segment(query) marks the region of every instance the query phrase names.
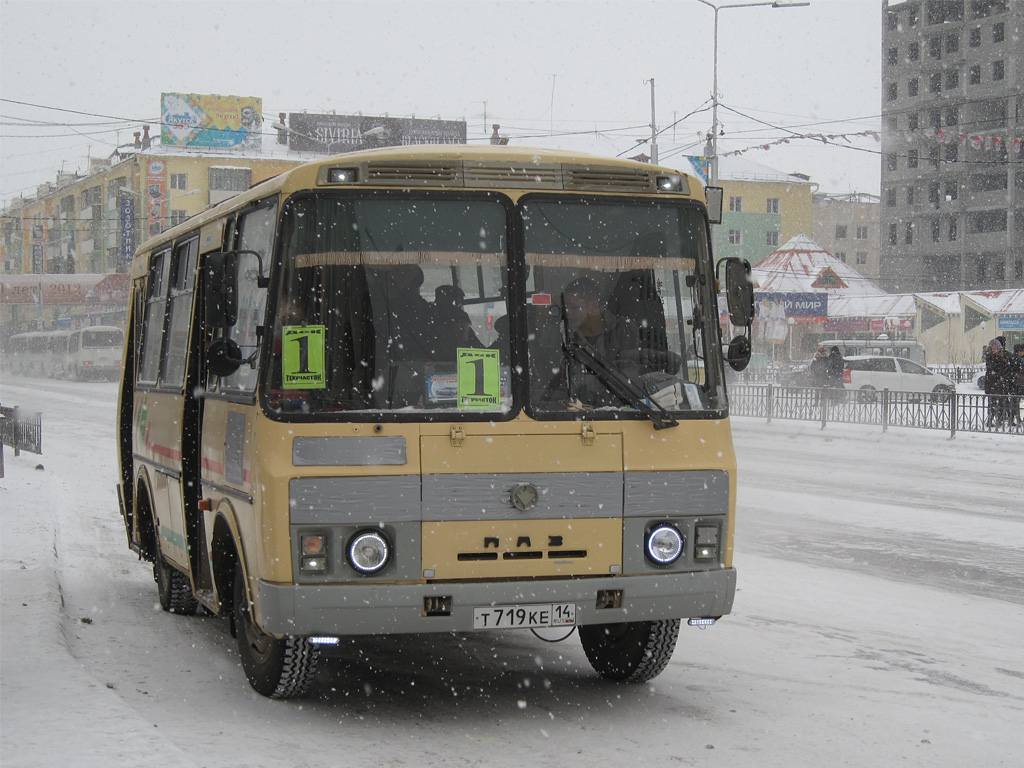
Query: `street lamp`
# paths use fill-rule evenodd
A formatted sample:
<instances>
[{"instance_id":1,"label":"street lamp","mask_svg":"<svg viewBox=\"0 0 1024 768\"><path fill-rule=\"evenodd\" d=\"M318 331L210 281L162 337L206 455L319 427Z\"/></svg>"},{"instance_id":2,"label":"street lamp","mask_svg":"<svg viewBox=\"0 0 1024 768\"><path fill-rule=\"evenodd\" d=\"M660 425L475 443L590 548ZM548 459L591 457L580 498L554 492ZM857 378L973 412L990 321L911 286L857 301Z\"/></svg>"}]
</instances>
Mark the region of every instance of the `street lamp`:
<instances>
[{"instance_id":1,"label":"street lamp","mask_svg":"<svg viewBox=\"0 0 1024 768\"><path fill-rule=\"evenodd\" d=\"M697 0L714 10L714 43L713 66L713 89L712 132L711 136L709 165L710 185L716 186L718 181L718 161L717 140L719 132L719 128L717 115L719 102L718 93L718 19L719 11L724 9L766 6L776 9L809 6L810 2L757 2L716 5L708 0Z\"/></svg>"}]
</instances>

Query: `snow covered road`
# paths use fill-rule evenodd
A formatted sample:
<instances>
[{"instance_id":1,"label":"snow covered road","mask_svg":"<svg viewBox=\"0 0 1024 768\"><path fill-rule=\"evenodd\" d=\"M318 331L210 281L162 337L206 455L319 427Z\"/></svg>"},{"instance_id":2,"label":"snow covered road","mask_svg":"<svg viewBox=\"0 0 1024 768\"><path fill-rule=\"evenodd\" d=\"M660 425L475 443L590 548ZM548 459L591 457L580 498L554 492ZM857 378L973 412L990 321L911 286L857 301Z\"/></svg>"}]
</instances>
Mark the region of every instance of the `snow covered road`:
<instances>
[{"instance_id":1,"label":"snow covered road","mask_svg":"<svg viewBox=\"0 0 1024 768\"><path fill-rule=\"evenodd\" d=\"M627 687L603 682L592 672L575 637L554 645L521 633L353 639L321 671L309 700L273 703L252 692L244 678L225 621L161 613L149 568L128 551L115 497L114 386L3 378L0 402L43 410L43 457L6 453L7 479L0 481L1 612L0 621L0 763L7 766L291 766L376 764L404 766L558 766L582 760L608 765L795 766L862 766L896 762L912 766L1018 765L1024 750L1024 483L1020 477L1024 445L1019 437L900 430L739 419L734 424L741 471L736 561L740 581L734 614L710 630L683 629L672 664L651 684Z\"/></svg>"}]
</instances>

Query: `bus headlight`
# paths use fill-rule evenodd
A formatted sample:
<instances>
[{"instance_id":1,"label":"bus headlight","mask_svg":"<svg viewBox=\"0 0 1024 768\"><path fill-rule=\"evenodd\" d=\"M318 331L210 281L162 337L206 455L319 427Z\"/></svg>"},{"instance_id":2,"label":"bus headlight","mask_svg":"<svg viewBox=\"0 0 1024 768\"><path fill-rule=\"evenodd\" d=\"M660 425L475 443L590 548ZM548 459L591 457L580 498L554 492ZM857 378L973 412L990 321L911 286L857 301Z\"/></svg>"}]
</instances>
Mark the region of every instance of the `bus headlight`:
<instances>
[{"instance_id":1,"label":"bus headlight","mask_svg":"<svg viewBox=\"0 0 1024 768\"><path fill-rule=\"evenodd\" d=\"M381 532L374 530L363 530L354 534L349 541L347 547L347 558L350 565L356 570L364 574L371 574L379 572L387 566L390 560L392 552L392 546L388 538Z\"/></svg>"},{"instance_id":2,"label":"bus headlight","mask_svg":"<svg viewBox=\"0 0 1024 768\"><path fill-rule=\"evenodd\" d=\"M650 527L647 534L645 548L647 558L655 565L669 565L675 562L682 554L684 547L684 538L677 528L669 523L659 523Z\"/></svg>"}]
</instances>

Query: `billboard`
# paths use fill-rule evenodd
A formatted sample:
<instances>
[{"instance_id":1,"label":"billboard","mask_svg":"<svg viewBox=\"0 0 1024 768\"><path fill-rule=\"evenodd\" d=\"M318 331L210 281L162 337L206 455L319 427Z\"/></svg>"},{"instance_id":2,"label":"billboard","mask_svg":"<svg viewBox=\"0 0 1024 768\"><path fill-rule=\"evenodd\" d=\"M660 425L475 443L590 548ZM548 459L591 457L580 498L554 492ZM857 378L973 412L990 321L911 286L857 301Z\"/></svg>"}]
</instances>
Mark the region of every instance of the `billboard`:
<instances>
[{"instance_id":1,"label":"billboard","mask_svg":"<svg viewBox=\"0 0 1024 768\"><path fill-rule=\"evenodd\" d=\"M288 117L287 135L290 149L298 151L333 154L378 147L430 144L465 144L467 139L467 129L465 121L450 121L427 119L380 117L357 115L290 113Z\"/></svg>"},{"instance_id":2,"label":"billboard","mask_svg":"<svg viewBox=\"0 0 1024 768\"><path fill-rule=\"evenodd\" d=\"M248 97L170 93L161 93L161 144L175 146L251 149L258 150L262 148L262 98Z\"/></svg>"}]
</instances>

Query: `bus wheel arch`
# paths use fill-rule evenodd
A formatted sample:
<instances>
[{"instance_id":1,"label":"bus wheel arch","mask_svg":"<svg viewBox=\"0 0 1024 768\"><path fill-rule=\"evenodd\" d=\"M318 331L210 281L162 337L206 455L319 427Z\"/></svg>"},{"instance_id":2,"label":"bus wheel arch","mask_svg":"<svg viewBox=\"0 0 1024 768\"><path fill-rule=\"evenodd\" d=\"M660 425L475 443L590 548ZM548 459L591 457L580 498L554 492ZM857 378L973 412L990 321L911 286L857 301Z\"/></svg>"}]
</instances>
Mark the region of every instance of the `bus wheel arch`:
<instances>
[{"instance_id":1,"label":"bus wheel arch","mask_svg":"<svg viewBox=\"0 0 1024 768\"><path fill-rule=\"evenodd\" d=\"M156 555L156 521L148 477L144 469L138 476L136 484L134 521L140 556L144 560L154 562Z\"/></svg>"},{"instance_id":2,"label":"bus wheel arch","mask_svg":"<svg viewBox=\"0 0 1024 768\"><path fill-rule=\"evenodd\" d=\"M239 547L231 525L223 512L215 518L210 546L210 564L216 590L219 615L233 617L234 613L234 580L236 564L240 563ZM235 634L234 626L231 634Z\"/></svg>"}]
</instances>

